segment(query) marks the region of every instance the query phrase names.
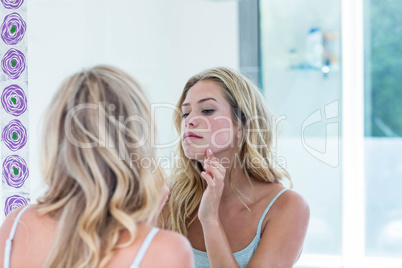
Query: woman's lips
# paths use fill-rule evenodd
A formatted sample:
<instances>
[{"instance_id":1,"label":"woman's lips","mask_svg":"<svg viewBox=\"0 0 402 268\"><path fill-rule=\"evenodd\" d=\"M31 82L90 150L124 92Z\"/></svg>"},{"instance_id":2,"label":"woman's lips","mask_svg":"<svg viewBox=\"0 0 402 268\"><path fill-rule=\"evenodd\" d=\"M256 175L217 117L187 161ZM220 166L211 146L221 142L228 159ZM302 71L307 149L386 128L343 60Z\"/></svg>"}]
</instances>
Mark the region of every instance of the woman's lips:
<instances>
[{"instance_id":1,"label":"woman's lips","mask_svg":"<svg viewBox=\"0 0 402 268\"><path fill-rule=\"evenodd\" d=\"M189 140L202 139L200 137L192 136L187 136L186 139L185 137L183 141Z\"/></svg>"},{"instance_id":2,"label":"woman's lips","mask_svg":"<svg viewBox=\"0 0 402 268\"><path fill-rule=\"evenodd\" d=\"M201 139L203 138L199 136L194 133L190 132L185 132L187 133L184 133L183 137L183 141L188 140Z\"/></svg>"}]
</instances>

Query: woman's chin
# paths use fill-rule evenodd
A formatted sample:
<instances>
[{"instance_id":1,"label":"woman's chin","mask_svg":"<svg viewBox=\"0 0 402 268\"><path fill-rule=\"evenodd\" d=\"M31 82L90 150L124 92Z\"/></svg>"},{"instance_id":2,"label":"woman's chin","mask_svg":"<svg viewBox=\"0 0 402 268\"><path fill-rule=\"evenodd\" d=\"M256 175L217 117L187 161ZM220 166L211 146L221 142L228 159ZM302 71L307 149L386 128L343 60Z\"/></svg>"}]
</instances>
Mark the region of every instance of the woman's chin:
<instances>
[{"instance_id":1,"label":"woman's chin","mask_svg":"<svg viewBox=\"0 0 402 268\"><path fill-rule=\"evenodd\" d=\"M206 157L205 154L206 149L200 148L196 148L189 146L186 147L182 149L184 149L184 152L187 158L193 160L203 161L205 158Z\"/></svg>"}]
</instances>

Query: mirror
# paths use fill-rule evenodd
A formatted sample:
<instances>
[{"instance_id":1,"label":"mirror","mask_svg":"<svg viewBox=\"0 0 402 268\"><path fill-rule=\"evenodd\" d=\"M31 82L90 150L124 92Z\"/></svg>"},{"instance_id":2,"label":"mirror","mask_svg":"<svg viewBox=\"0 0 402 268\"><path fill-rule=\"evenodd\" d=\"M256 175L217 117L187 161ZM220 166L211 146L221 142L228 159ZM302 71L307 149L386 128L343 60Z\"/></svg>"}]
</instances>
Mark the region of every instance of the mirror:
<instances>
[{"instance_id":1,"label":"mirror","mask_svg":"<svg viewBox=\"0 0 402 268\"><path fill-rule=\"evenodd\" d=\"M39 0L27 1L28 19L27 23L28 35L29 117L29 135L30 173L32 194L30 199L34 201L41 193L41 175L39 167L41 124L42 116L53 94L64 78L83 68L102 63L118 66L135 77L148 93L152 103L162 103L175 104L184 85L188 78L205 68L217 66L226 66L238 69L238 1L184 0L112 1L96 0ZM175 140L176 135L171 122L172 109L158 107L155 111L160 143L165 144ZM172 146L160 150L160 156L167 156L176 146Z\"/></svg>"}]
</instances>

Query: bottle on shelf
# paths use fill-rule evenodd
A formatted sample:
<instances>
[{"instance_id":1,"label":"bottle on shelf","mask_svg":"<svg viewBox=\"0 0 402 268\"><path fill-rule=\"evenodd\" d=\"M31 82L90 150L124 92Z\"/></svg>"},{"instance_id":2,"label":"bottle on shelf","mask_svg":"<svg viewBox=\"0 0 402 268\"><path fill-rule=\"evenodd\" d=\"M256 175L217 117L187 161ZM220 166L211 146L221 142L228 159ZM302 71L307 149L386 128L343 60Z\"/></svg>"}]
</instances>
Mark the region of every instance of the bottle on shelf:
<instances>
[{"instance_id":1,"label":"bottle on shelf","mask_svg":"<svg viewBox=\"0 0 402 268\"><path fill-rule=\"evenodd\" d=\"M323 66L324 60L323 32L319 29L321 28L313 28L315 27L311 28L307 36L306 45L306 59L307 65L311 68L315 69L319 69Z\"/></svg>"}]
</instances>

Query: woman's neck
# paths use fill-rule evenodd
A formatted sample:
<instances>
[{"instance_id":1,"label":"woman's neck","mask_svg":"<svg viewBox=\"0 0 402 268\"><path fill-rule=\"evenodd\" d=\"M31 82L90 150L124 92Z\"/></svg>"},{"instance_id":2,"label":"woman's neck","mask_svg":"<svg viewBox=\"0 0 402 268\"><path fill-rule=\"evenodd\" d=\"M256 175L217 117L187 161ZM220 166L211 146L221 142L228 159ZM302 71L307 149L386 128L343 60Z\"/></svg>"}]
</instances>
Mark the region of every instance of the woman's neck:
<instances>
[{"instance_id":1,"label":"woman's neck","mask_svg":"<svg viewBox=\"0 0 402 268\"><path fill-rule=\"evenodd\" d=\"M242 193L242 200L248 205L252 205L255 200L253 182L251 177L249 182L246 175L240 167L235 167L230 177L229 167L228 169L227 167L224 182L224 188L221 199L221 204L233 203L233 202L237 203L241 203L237 195L233 192L232 188L231 183L236 185L237 189Z\"/></svg>"},{"instance_id":2,"label":"woman's neck","mask_svg":"<svg viewBox=\"0 0 402 268\"><path fill-rule=\"evenodd\" d=\"M242 204L237 195L232 191L231 182L235 184L238 190L240 190L243 196L243 202L246 202L247 205L252 205L255 200L253 183L253 179L250 177L251 184L246 175L243 171L243 161L240 157L236 156L236 152L237 148L231 148L229 149L215 154L215 156L219 162L226 170L224 181L224 188L221 199L221 204L233 203L233 202ZM232 174L230 174L230 167L234 165ZM203 165L203 161L200 161L202 165Z\"/></svg>"}]
</instances>

